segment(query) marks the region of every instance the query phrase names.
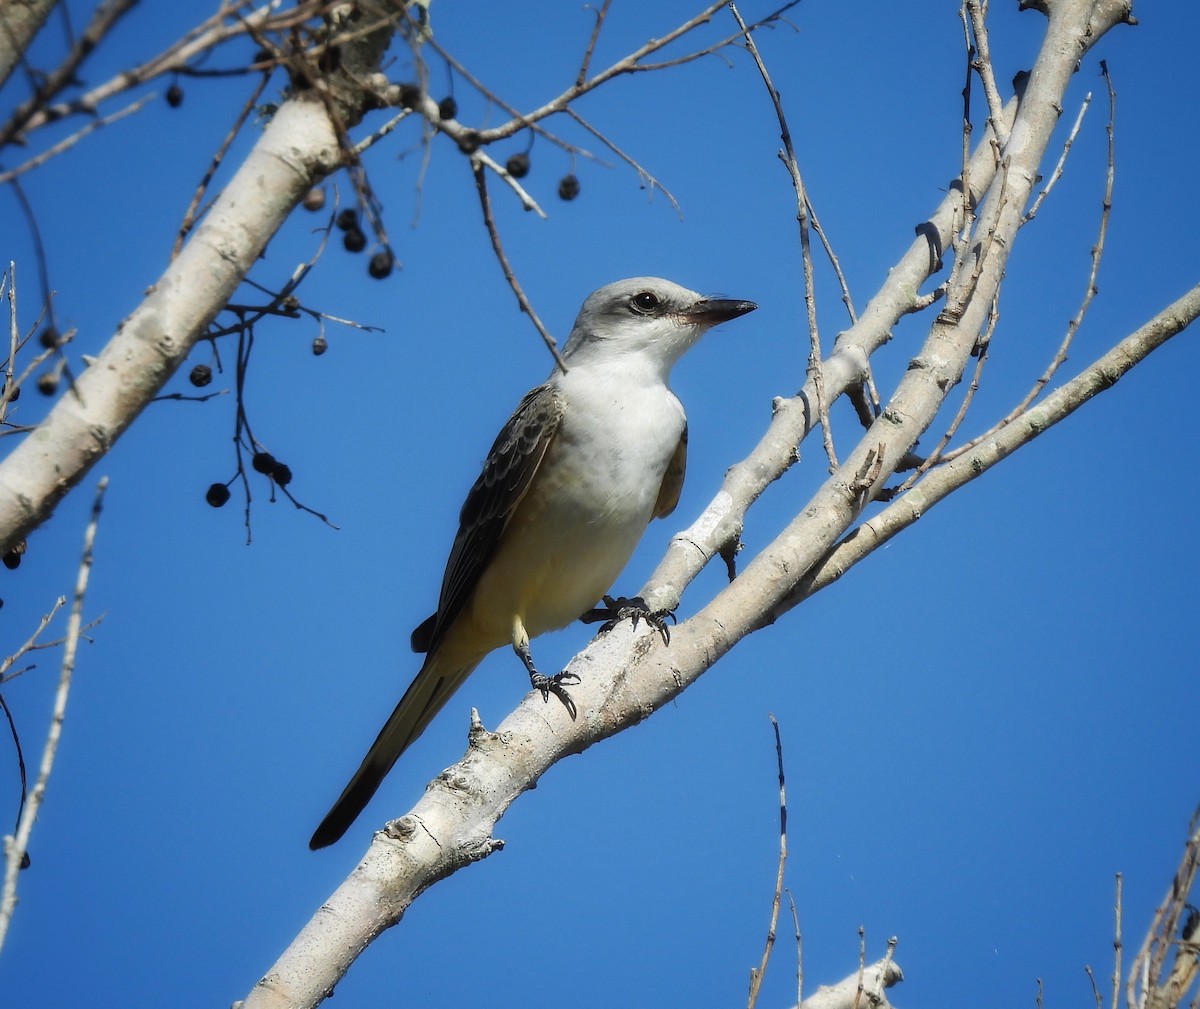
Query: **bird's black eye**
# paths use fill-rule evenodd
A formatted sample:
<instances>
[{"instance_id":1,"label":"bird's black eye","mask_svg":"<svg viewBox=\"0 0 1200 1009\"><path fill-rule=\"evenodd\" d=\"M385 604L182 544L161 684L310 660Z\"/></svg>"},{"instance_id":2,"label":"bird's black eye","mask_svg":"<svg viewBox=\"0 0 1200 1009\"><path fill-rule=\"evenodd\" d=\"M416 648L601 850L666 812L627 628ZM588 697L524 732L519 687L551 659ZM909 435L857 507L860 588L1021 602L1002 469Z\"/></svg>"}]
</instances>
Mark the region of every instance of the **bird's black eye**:
<instances>
[{"instance_id":1,"label":"bird's black eye","mask_svg":"<svg viewBox=\"0 0 1200 1009\"><path fill-rule=\"evenodd\" d=\"M658 297L653 292L645 291L632 296L631 303L635 311L644 314L652 314L659 306L660 302Z\"/></svg>"}]
</instances>

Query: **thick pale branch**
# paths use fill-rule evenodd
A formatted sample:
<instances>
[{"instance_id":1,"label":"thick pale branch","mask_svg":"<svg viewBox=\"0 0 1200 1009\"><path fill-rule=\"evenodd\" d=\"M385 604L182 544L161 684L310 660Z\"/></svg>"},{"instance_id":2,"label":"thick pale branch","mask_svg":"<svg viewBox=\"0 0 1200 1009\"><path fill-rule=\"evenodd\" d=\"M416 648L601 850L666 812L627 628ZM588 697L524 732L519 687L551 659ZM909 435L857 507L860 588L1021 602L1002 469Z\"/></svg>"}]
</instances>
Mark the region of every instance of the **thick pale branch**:
<instances>
[{"instance_id":1,"label":"thick pale branch","mask_svg":"<svg viewBox=\"0 0 1200 1009\"><path fill-rule=\"evenodd\" d=\"M799 446L817 424L815 379L810 375L795 397L775 400L772 420L762 439L746 459L730 468L720 490L693 525L677 534L642 592L650 591L655 608L666 608L677 604L686 586L720 550L738 542L747 510L768 486L799 460ZM869 356L890 341L892 326L924 301L918 291L940 267L942 251L947 248L961 222L962 200L954 184L931 216L916 228L916 237L855 323L837 336L832 353L823 363L823 393L830 402L861 384L867 372ZM969 173L973 202L980 198L993 179L996 171L991 130L987 130L970 162ZM1012 99L1005 108L1005 121L1010 125L1016 113L1017 99Z\"/></svg>"},{"instance_id":2,"label":"thick pale branch","mask_svg":"<svg viewBox=\"0 0 1200 1009\"><path fill-rule=\"evenodd\" d=\"M772 619L838 579L855 564L925 515L933 506L1063 420L1096 395L1109 388L1140 361L1200 317L1200 285L1196 286L1106 353L1076 377L1046 397L1044 401L1021 415L1014 423L999 429L950 463L934 470L910 491L864 523L839 543L772 612Z\"/></svg>"},{"instance_id":3,"label":"thick pale branch","mask_svg":"<svg viewBox=\"0 0 1200 1009\"><path fill-rule=\"evenodd\" d=\"M282 13L277 13L282 0L272 0L254 9L240 0L225 0L210 17L191 29L156 56L136 66L123 70L108 80L69 100L48 104L54 90L61 90L75 83L71 74L62 75L55 89L42 88L38 96L18 108L0 128L0 146L13 141L25 142L35 130L74 114L94 115L104 101L166 73L186 71L191 62L230 40L245 36L260 38L263 31L288 31L319 15L330 6L330 0L301 0ZM99 12L90 29L101 19Z\"/></svg>"},{"instance_id":4,"label":"thick pale branch","mask_svg":"<svg viewBox=\"0 0 1200 1009\"><path fill-rule=\"evenodd\" d=\"M1007 257L1022 221L1023 209L1038 178L1037 167L1049 141L1065 89L1079 56L1119 19L1115 6L1109 23L1097 24L1090 3L1057 4L1002 156L1003 171L995 177L978 215L976 236L969 253L978 260L972 269L959 271L960 277L918 355L913 358L886 408L846 460L772 543L759 553L738 578L697 615L678 628L674 639L687 639L691 623L704 623L704 647L710 664L747 633L771 622L777 602L790 594L808 571L825 555L932 422L950 388L959 381L1002 278Z\"/></svg>"},{"instance_id":5,"label":"thick pale branch","mask_svg":"<svg viewBox=\"0 0 1200 1009\"><path fill-rule=\"evenodd\" d=\"M5 550L50 515L56 504L94 465L166 383L244 278L269 240L314 182L342 166L343 158L326 104L318 93L325 84L284 102L180 255L171 264L94 360L31 435L25 438L0 465L0 549ZM354 44L362 50L355 58L377 64L391 35L383 30ZM345 123L355 122L360 113L361 94L351 87L338 112Z\"/></svg>"},{"instance_id":6,"label":"thick pale branch","mask_svg":"<svg viewBox=\"0 0 1200 1009\"><path fill-rule=\"evenodd\" d=\"M865 966L861 972L855 972L833 985L819 987L815 993L801 1003L800 1009L851 1009L871 1007L875 1009L888 1009L890 1004L882 992L903 980L903 975L899 966L889 958Z\"/></svg>"},{"instance_id":7,"label":"thick pale branch","mask_svg":"<svg viewBox=\"0 0 1200 1009\"><path fill-rule=\"evenodd\" d=\"M583 681L573 692L580 713L577 721L533 693L491 734L474 718L466 757L435 779L412 811L377 834L361 863L320 909L250 995L245 1006L307 1006L324 999L363 947L400 919L411 902L434 882L501 847L493 828L508 806L555 762L637 722L673 699L745 635L771 621L778 606L832 547L935 416L947 392L960 377L997 288L1066 85L1078 59L1127 8L1111 6L1112 18L1099 22L1092 4L1056 5L1030 85L1013 120L1003 173L995 173L987 138L970 184L988 189L971 249L979 262L961 272L963 289L949 292L947 305L885 410L856 449L779 537L709 604L675 629L668 649L651 630L623 624L596 639L570 665ZM652 579L648 599L655 606L677 600L687 582L722 546L735 541L746 506L794 460L799 441L812 426L809 390L792 400L777 401L775 418L753 456L732 471L721 492L697 523L676 539ZM919 238L857 325L840 337L824 367L826 391L840 391L862 380L869 353L888 339L891 325L911 308L957 226L962 199L954 193L919 231Z\"/></svg>"}]
</instances>

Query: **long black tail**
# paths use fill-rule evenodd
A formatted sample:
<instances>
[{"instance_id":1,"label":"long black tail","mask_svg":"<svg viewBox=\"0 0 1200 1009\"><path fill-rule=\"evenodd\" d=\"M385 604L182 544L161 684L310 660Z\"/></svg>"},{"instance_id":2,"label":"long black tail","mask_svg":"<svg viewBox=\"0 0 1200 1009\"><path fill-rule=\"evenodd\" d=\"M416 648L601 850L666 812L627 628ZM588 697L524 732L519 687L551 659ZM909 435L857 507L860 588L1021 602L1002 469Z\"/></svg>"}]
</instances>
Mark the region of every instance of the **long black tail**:
<instances>
[{"instance_id":1,"label":"long black tail","mask_svg":"<svg viewBox=\"0 0 1200 1009\"><path fill-rule=\"evenodd\" d=\"M436 652L428 658L390 716L350 781L314 833L309 843L310 849L315 850L331 845L340 839L361 813L399 757L418 737L478 664L474 662L465 667L442 668Z\"/></svg>"}]
</instances>

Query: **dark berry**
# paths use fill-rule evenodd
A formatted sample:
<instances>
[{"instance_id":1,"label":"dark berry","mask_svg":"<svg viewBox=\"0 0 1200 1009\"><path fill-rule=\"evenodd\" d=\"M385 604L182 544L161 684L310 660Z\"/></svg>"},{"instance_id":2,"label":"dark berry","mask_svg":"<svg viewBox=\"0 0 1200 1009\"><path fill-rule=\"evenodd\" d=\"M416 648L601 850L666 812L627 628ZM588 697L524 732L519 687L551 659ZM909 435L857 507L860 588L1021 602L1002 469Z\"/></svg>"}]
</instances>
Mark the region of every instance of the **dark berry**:
<instances>
[{"instance_id":1,"label":"dark berry","mask_svg":"<svg viewBox=\"0 0 1200 1009\"><path fill-rule=\"evenodd\" d=\"M184 97L184 93L182 88L177 82L173 82L166 91L166 101L171 108L177 108L182 104Z\"/></svg>"},{"instance_id":2,"label":"dark berry","mask_svg":"<svg viewBox=\"0 0 1200 1009\"><path fill-rule=\"evenodd\" d=\"M420 88L416 84L408 83L401 83L399 97L400 103L404 108L413 109L419 103L421 96Z\"/></svg>"},{"instance_id":3,"label":"dark berry","mask_svg":"<svg viewBox=\"0 0 1200 1009\"><path fill-rule=\"evenodd\" d=\"M54 349L59 345L61 338L59 332L53 325L48 325L39 333L39 342L42 347L48 349Z\"/></svg>"},{"instance_id":4,"label":"dark berry","mask_svg":"<svg viewBox=\"0 0 1200 1009\"><path fill-rule=\"evenodd\" d=\"M367 240L363 232L357 228L346 231L343 240L343 244L346 250L353 253L361 252L366 246Z\"/></svg>"},{"instance_id":5,"label":"dark berry","mask_svg":"<svg viewBox=\"0 0 1200 1009\"><path fill-rule=\"evenodd\" d=\"M292 481L293 475L289 467L285 464L281 463L277 463L270 473L271 478L281 487L285 487Z\"/></svg>"},{"instance_id":6,"label":"dark berry","mask_svg":"<svg viewBox=\"0 0 1200 1009\"><path fill-rule=\"evenodd\" d=\"M38 376L36 383L37 388L39 392L46 396L51 396L55 394L57 390L59 382L59 378L54 372L47 372Z\"/></svg>"},{"instance_id":7,"label":"dark berry","mask_svg":"<svg viewBox=\"0 0 1200 1009\"><path fill-rule=\"evenodd\" d=\"M573 174L568 174L561 179L558 188L558 196L565 201L572 201L580 194L580 186L578 178Z\"/></svg>"},{"instance_id":8,"label":"dark berry","mask_svg":"<svg viewBox=\"0 0 1200 1009\"><path fill-rule=\"evenodd\" d=\"M278 465L275 459L270 453L263 451L258 451L252 458L252 466L255 471L264 474L269 474Z\"/></svg>"},{"instance_id":9,"label":"dark berry","mask_svg":"<svg viewBox=\"0 0 1200 1009\"><path fill-rule=\"evenodd\" d=\"M194 386L198 388L203 388L211 383L213 376L212 368L206 364L197 364L191 370L189 376L189 382Z\"/></svg>"},{"instance_id":10,"label":"dark berry","mask_svg":"<svg viewBox=\"0 0 1200 1009\"><path fill-rule=\"evenodd\" d=\"M511 176L518 179L525 177L528 174L530 166L530 159L528 153L520 152L509 157L506 163L506 169Z\"/></svg>"},{"instance_id":11,"label":"dark berry","mask_svg":"<svg viewBox=\"0 0 1200 1009\"><path fill-rule=\"evenodd\" d=\"M229 489L224 483L214 483L207 489L205 497L208 504L215 508L219 508L226 504L230 498L231 494Z\"/></svg>"},{"instance_id":12,"label":"dark berry","mask_svg":"<svg viewBox=\"0 0 1200 1009\"><path fill-rule=\"evenodd\" d=\"M339 211L336 218L336 226L342 231L358 230L358 215L355 209L349 208Z\"/></svg>"},{"instance_id":13,"label":"dark berry","mask_svg":"<svg viewBox=\"0 0 1200 1009\"><path fill-rule=\"evenodd\" d=\"M23 539L16 543L9 551L5 553L2 559L5 566L10 569L15 569L20 565L22 556L26 551L26 541Z\"/></svg>"},{"instance_id":14,"label":"dark berry","mask_svg":"<svg viewBox=\"0 0 1200 1009\"><path fill-rule=\"evenodd\" d=\"M466 130L456 141L461 152L468 155L473 153L479 149L480 145L480 138L478 132L474 130Z\"/></svg>"},{"instance_id":15,"label":"dark berry","mask_svg":"<svg viewBox=\"0 0 1200 1009\"><path fill-rule=\"evenodd\" d=\"M450 96L441 100L438 104L439 117L442 119L454 119L457 117L458 107L455 97Z\"/></svg>"},{"instance_id":16,"label":"dark berry","mask_svg":"<svg viewBox=\"0 0 1200 1009\"><path fill-rule=\"evenodd\" d=\"M370 260L368 270L370 276L376 279L384 279L390 275L394 266L394 257L390 250L385 249L375 252Z\"/></svg>"},{"instance_id":17,"label":"dark berry","mask_svg":"<svg viewBox=\"0 0 1200 1009\"><path fill-rule=\"evenodd\" d=\"M319 186L315 186L307 192L301 202L304 209L313 212L318 211L324 208L326 200L326 195L324 189Z\"/></svg>"},{"instance_id":18,"label":"dark berry","mask_svg":"<svg viewBox=\"0 0 1200 1009\"><path fill-rule=\"evenodd\" d=\"M21 387L17 385L11 385L7 387L8 399L9 404L19 399L21 392Z\"/></svg>"},{"instance_id":19,"label":"dark berry","mask_svg":"<svg viewBox=\"0 0 1200 1009\"><path fill-rule=\"evenodd\" d=\"M323 335L319 335L312 340L312 354L319 357L325 353L328 348L328 341Z\"/></svg>"},{"instance_id":20,"label":"dark berry","mask_svg":"<svg viewBox=\"0 0 1200 1009\"><path fill-rule=\"evenodd\" d=\"M271 65L274 60L274 56L271 52L264 48L260 48L254 55L252 63L256 65L263 64Z\"/></svg>"}]
</instances>

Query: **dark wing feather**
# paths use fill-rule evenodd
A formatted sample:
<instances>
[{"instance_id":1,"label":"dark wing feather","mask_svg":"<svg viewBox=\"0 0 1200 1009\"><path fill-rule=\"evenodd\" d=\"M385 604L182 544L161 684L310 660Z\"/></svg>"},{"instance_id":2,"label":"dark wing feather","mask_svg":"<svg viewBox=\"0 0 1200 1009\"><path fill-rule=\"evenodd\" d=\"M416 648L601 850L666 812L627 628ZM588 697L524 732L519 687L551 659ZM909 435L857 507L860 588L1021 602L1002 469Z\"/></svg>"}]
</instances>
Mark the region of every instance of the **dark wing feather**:
<instances>
[{"instance_id":1,"label":"dark wing feather","mask_svg":"<svg viewBox=\"0 0 1200 1009\"><path fill-rule=\"evenodd\" d=\"M414 651L427 652L435 647L462 610L495 550L512 514L525 494L560 425L565 405L562 396L551 386L543 385L527 393L499 434L488 455L481 474L469 492L460 514L460 525L449 556L441 590L437 612L414 630L411 643Z\"/></svg>"},{"instance_id":2,"label":"dark wing feather","mask_svg":"<svg viewBox=\"0 0 1200 1009\"><path fill-rule=\"evenodd\" d=\"M666 469L656 502L653 514L655 518L665 518L673 512L679 501L686 470L688 432L685 424L677 447Z\"/></svg>"}]
</instances>

